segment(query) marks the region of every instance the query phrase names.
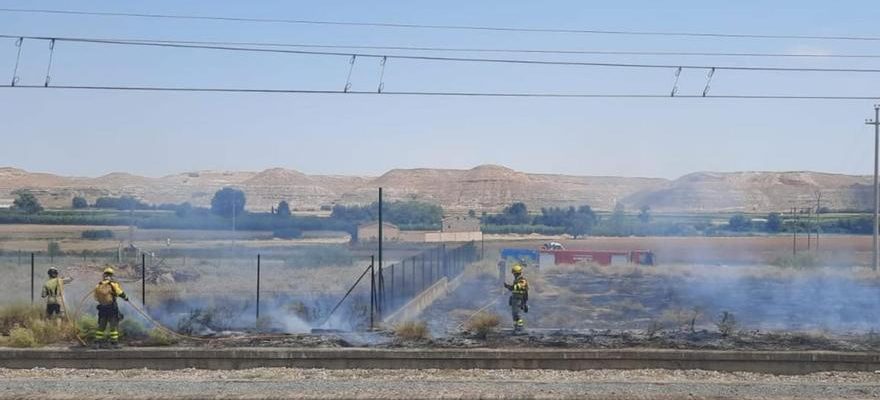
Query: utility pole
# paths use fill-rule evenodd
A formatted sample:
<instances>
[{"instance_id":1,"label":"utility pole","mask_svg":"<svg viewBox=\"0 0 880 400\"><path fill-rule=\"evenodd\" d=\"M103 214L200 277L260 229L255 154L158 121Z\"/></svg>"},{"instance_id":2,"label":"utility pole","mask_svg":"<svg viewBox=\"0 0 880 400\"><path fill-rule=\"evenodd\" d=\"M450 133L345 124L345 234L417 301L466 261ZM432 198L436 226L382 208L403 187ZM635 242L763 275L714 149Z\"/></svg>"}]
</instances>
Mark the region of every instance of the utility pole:
<instances>
[{"instance_id":1,"label":"utility pole","mask_svg":"<svg viewBox=\"0 0 880 400\"><path fill-rule=\"evenodd\" d=\"M874 154L874 173L873 177L874 193L873 231L873 240L872 269L878 271L878 262L880 262L878 258L878 245L880 245L878 241L878 214L880 214L880 186L878 186L878 166L880 166L878 158L878 153L880 153L880 104L874 105L875 116L873 120L869 119L864 122L868 125L873 125L875 129Z\"/></svg>"},{"instance_id":2,"label":"utility pole","mask_svg":"<svg viewBox=\"0 0 880 400\"><path fill-rule=\"evenodd\" d=\"M815 245L815 249L818 253L819 247L820 222L819 215L821 207L821 192L817 192L816 206L815 213L815 230L816 236Z\"/></svg>"},{"instance_id":3,"label":"utility pole","mask_svg":"<svg viewBox=\"0 0 880 400\"><path fill-rule=\"evenodd\" d=\"M797 211L796 207L792 208L793 220L793 235L792 252L793 256L796 256L797 252L797 238L798 220Z\"/></svg>"}]
</instances>

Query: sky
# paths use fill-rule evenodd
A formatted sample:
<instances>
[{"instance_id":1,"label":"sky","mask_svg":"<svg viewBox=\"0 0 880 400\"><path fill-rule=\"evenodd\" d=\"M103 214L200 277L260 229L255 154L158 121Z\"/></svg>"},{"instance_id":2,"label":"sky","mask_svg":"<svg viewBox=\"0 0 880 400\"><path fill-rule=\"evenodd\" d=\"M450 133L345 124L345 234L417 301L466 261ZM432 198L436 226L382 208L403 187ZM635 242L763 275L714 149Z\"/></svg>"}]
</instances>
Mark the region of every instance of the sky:
<instances>
[{"instance_id":1,"label":"sky","mask_svg":"<svg viewBox=\"0 0 880 400\"><path fill-rule=\"evenodd\" d=\"M197 170L261 170L278 166L313 174L378 175L394 168L470 168L483 164L499 164L524 172L675 178L694 171L805 170L868 175L873 169L872 128L863 122L873 115L873 101L746 100L665 98L633 99L440 97L338 94L273 94L86 91L0 87L0 165L73 176L98 176L118 170L152 177ZM0 7L368 22L545 28L852 36L879 36L880 10L870 1L776 1L772 2L640 1L368 1L0 1ZM880 54L876 41L840 41L797 39L740 39L393 28L10 13L0 11L0 34L102 38L275 42L304 44L510 48L566 50L745 52L852 54ZM342 90L349 68L349 56L247 53L57 42L52 60L51 84ZM670 93L675 69L653 70L567 66L458 63L393 59L386 62L384 91L540 92L551 93ZM880 73L754 72L724 70L712 77L710 94L770 94L879 96ZM489 54L372 50L383 55L401 54L709 66L737 65L826 68L880 68L880 58L851 59L664 56ZM20 85L43 85L50 51L46 41L25 40L17 73ZM360 57L352 68L351 90L376 91L380 72L378 59ZM13 39L0 39L0 85L11 81L17 50ZM684 69L679 80L679 94L701 94L706 82L706 69Z\"/></svg>"}]
</instances>

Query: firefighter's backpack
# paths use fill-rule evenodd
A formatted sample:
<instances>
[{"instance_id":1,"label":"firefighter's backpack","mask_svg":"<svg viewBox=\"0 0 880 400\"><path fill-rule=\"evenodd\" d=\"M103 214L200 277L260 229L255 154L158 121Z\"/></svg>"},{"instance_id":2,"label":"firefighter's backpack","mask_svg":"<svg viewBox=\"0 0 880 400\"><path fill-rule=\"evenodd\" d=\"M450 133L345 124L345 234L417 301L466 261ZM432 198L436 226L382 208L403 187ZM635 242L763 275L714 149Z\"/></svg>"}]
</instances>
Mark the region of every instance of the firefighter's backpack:
<instances>
[{"instance_id":1,"label":"firefighter's backpack","mask_svg":"<svg viewBox=\"0 0 880 400\"><path fill-rule=\"evenodd\" d=\"M114 291L112 283L109 281L103 281L96 287L94 296L98 303L102 305L108 305L113 304L114 300Z\"/></svg>"}]
</instances>

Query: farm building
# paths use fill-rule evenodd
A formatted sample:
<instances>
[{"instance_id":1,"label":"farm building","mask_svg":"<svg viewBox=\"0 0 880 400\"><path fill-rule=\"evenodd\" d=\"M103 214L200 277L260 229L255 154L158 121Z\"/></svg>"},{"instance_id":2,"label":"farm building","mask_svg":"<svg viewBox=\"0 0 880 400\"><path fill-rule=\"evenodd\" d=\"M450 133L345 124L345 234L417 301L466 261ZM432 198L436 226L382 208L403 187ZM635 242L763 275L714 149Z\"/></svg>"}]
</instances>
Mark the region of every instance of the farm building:
<instances>
[{"instance_id":1,"label":"farm building","mask_svg":"<svg viewBox=\"0 0 880 400\"><path fill-rule=\"evenodd\" d=\"M442 219L441 232L426 232L424 242L457 242L482 241L482 234L479 219L466 216L448 216Z\"/></svg>"},{"instance_id":2,"label":"farm building","mask_svg":"<svg viewBox=\"0 0 880 400\"><path fill-rule=\"evenodd\" d=\"M364 242L371 241L378 241L379 235L379 222L372 222L367 224L359 225L357 231L358 241ZM401 239L401 233L399 228L395 225L388 223L383 223L383 239L386 241L396 241Z\"/></svg>"}]
</instances>

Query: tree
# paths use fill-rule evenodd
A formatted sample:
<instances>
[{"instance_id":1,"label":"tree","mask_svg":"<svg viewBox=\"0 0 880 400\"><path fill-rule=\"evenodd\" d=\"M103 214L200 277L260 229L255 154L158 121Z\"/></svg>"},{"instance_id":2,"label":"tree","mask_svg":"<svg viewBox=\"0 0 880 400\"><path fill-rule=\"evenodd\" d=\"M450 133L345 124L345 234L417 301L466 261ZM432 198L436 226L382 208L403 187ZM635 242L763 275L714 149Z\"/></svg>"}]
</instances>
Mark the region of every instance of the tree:
<instances>
[{"instance_id":1,"label":"tree","mask_svg":"<svg viewBox=\"0 0 880 400\"><path fill-rule=\"evenodd\" d=\"M644 224L646 224L650 222L651 218L651 211L650 206L646 205L643 205L640 209L638 216L639 221Z\"/></svg>"},{"instance_id":2,"label":"tree","mask_svg":"<svg viewBox=\"0 0 880 400\"><path fill-rule=\"evenodd\" d=\"M586 205L580 207L574 212L570 216L566 224L566 232L576 238L591 233L597 221L596 215L593 211L590 206ZM573 206L569 211L574 211Z\"/></svg>"},{"instance_id":3,"label":"tree","mask_svg":"<svg viewBox=\"0 0 880 400\"><path fill-rule=\"evenodd\" d=\"M782 219L780 213L776 212L768 214L767 218L766 227L767 232L771 232L774 233L782 231Z\"/></svg>"},{"instance_id":4,"label":"tree","mask_svg":"<svg viewBox=\"0 0 880 400\"><path fill-rule=\"evenodd\" d=\"M501 214L488 216L484 218L484 223L495 225L525 225L530 224L532 220L528 213L528 210L525 204L521 202L516 202L505 208Z\"/></svg>"},{"instance_id":5,"label":"tree","mask_svg":"<svg viewBox=\"0 0 880 400\"><path fill-rule=\"evenodd\" d=\"M185 218L191 215L193 211L192 205L188 201L174 207L175 215L179 218Z\"/></svg>"},{"instance_id":6,"label":"tree","mask_svg":"<svg viewBox=\"0 0 880 400\"><path fill-rule=\"evenodd\" d=\"M742 214L736 214L729 219L728 226L730 230L740 232L749 230L751 227L751 221L746 217Z\"/></svg>"},{"instance_id":7,"label":"tree","mask_svg":"<svg viewBox=\"0 0 880 400\"><path fill-rule=\"evenodd\" d=\"M18 210L22 211L28 214L35 214L43 211L43 207L40 204L36 197L31 193L27 191L20 193L13 203L14 208Z\"/></svg>"},{"instance_id":8,"label":"tree","mask_svg":"<svg viewBox=\"0 0 880 400\"><path fill-rule=\"evenodd\" d=\"M282 200L278 205L277 209L275 210L275 214L281 217L290 217L291 215L291 211L289 207L289 205L287 201Z\"/></svg>"},{"instance_id":9,"label":"tree","mask_svg":"<svg viewBox=\"0 0 880 400\"><path fill-rule=\"evenodd\" d=\"M83 209L88 208L88 203L86 199L82 197L78 196L77 196L72 199L72 208L77 209Z\"/></svg>"},{"instance_id":10,"label":"tree","mask_svg":"<svg viewBox=\"0 0 880 400\"><path fill-rule=\"evenodd\" d=\"M50 262L54 262L54 257L60 255L61 253L61 248L58 242L54 241L50 241L48 244L47 248L47 252L50 257Z\"/></svg>"},{"instance_id":11,"label":"tree","mask_svg":"<svg viewBox=\"0 0 880 400\"><path fill-rule=\"evenodd\" d=\"M613 234L618 235L624 235L625 225L625 206L621 203L616 203L611 217L611 221Z\"/></svg>"},{"instance_id":12,"label":"tree","mask_svg":"<svg viewBox=\"0 0 880 400\"><path fill-rule=\"evenodd\" d=\"M246 198L244 192L238 189L227 187L216 192L211 201L211 211L215 214L226 217L231 217L234 215L242 215L243 213L246 202Z\"/></svg>"}]
</instances>

